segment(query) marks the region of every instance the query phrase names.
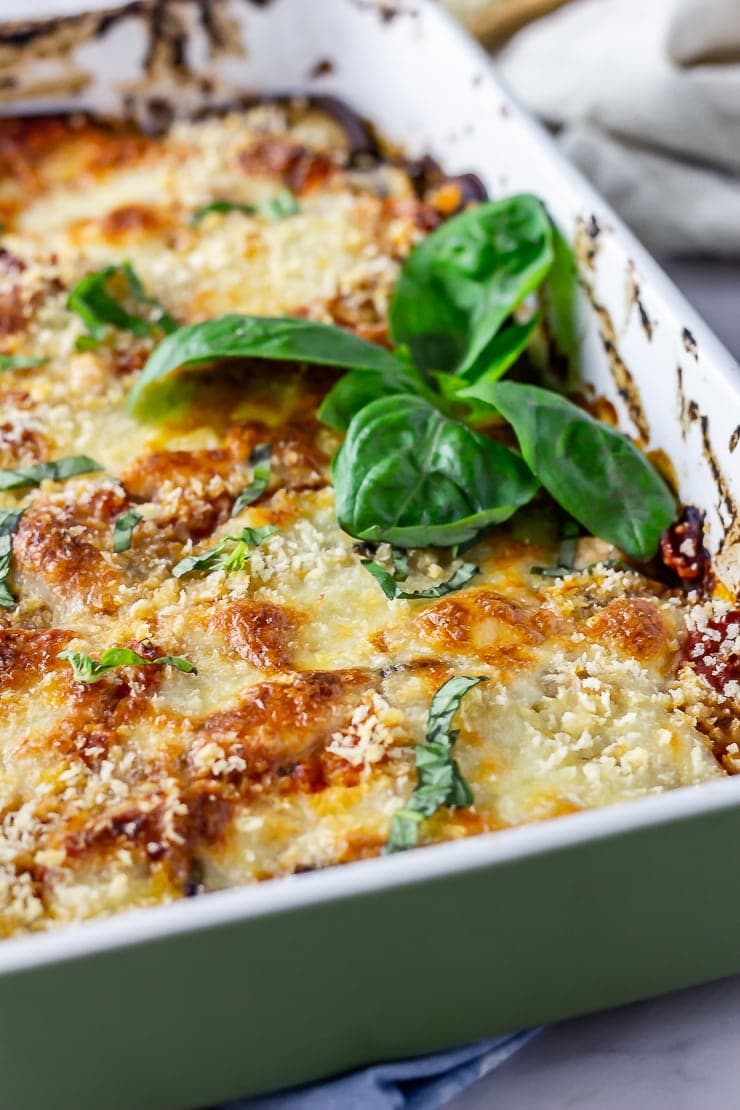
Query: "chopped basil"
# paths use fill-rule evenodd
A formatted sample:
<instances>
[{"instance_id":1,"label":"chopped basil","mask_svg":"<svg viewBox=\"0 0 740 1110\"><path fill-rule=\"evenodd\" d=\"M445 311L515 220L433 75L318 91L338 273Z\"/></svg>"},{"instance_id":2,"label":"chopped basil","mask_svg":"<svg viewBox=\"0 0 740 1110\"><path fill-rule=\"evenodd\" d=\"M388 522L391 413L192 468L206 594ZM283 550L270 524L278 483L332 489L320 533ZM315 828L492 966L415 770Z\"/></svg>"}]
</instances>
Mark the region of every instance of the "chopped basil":
<instances>
[{"instance_id":1,"label":"chopped basil","mask_svg":"<svg viewBox=\"0 0 740 1110\"><path fill-rule=\"evenodd\" d=\"M393 568L393 581L398 582L405 580L409 574L409 559L408 552L404 549L391 546L391 557Z\"/></svg>"},{"instance_id":2,"label":"chopped basil","mask_svg":"<svg viewBox=\"0 0 740 1110\"><path fill-rule=\"evenodd\" d=\"M32 368L46 364L49 360L45 358L0 354L0 372Z\"/></svg>"},{"instance_id":3,"label":"chopped basil","mask_svg":"<svg viewBox=\"0 0 740 1110\"><path fill-rule=\"evenodd\" d=\"M300 210L294 195L287 188L279 191L273 196L255 204L243 203L222 199L217 199L201 206L194 212L190 220L190 225L196 227L204 217L212 213L223 214L231 212L239 212L245 215L260 215L272 223L297 214Z\"/></svg>"},{"instance_id":4,"label":"chopped basil","mask_svg":"<svg viewBox=\"0 0 740 1110\"><path fill-rule=\"evenodd\" d=\"M552 566L532 566L529 572L539 577L558 578L567 576L580 572L571 567L556 565Z\"/></svg>"},{"instance_id":5,"label":"chopped basil","mask_svg":"<svg viewBox=\"0 0 740 1110\"><path fill-rule=\"evenodd\" d=\"M243 570L250 558L250 549L257 547L265 539L279 531L275 526L269 525L257 528L244 527L238 536L226 536L212 549L199 555L186 556L175 565L172 572L175 577L180 578L195 571L212 571L220 568L228 572Z\"/></svg>"},{"instance_id":6,"label":"chopped basil","mask_svg":"<svg viewBox=\"0 0 740 1110\"><path fill-rule=\"evenodd\" d=\"M104 650L97 661L87 654L76 651L61 651L56 657L68 662L72 668L75 680L84 683L95 683L112 670L127 666L154 665L170 666L185 673L196 674L197 668L186 658L174 656L164 656L151 660L128 648L111 648Z\"/></svg>"},{"instance_id":7,"label":"chopped basil","mask_svg":"<svg viewBox=\"0 0 740 1110\"><path fill-rule=\"evenodd\" d=\"M132 509L123 514L117 518L114 525L113 547L114 553L121 553L130 549L132 544L133 528L142 520L142 516L137 511Z\"/></svg>"},{"instance_id":8,"label":"chopped basil","mask_svg":"<svg viewBox=\"0 0 740 1110\"><path fill-rule=\"evenodd\" d=\"M252 215L256 214L257 210L256 206L251 204L244 204L223 199L219 199L210 202L203 205L196 210L191 217L190 224L193 227L197 226L204 217L212 213L217 214L221 214L236 211L246 215Z\"/></svg>"},{"instance_id":9,"label":"chopped basil","mask_svg":"<svg viewBox=\"0 0 740 1110\"><path fill-rule=\"evenodd\" d=\"M377 563L368 559L362 559L361 564L377 581L387 598L391 600L400 600L433 599L442 597L464 587L479 570L475 564L469 563L464 563L445 581L418 591L405 591L399 587L398 570L392 575ZM408 562L401 572L402 578L406 578L408 574Z\"/></svg>"},{"instance_id":10,"label":"chopped basil","mask_svg":"<svg viewBox=\"0 0 740 1110\"><path fill-rule=\"evenodd\" d=\"M583 567L578 568L571 566L534 566L530 568L530 573L542 577L557 578L577 575L586 573L591 574L600 569L606 570L613 569L627 571L631 569L624 560L616 559L609 559L594 562Z\"/></svg>"},{"instance_id":11,"label":"chopped basil","mask_svg":"<svg viewBox=\"0 0 740 1110\"><path fill-rule=\"evenodd\" d=\"M59 481L82 474L100 471L104 468L93 459L84 456L71 456L22 468L0 470L0 490L11 490L39 486L43 480Z\"/></svg>"},{"instance_id":12,"label":"chopped basil","mask_svg":"<svg viewBox=\"0 0 740 1110\"><path fill-rule=\"evenodd\" d=\"M456 676L444 683L435 694L430 707L426 731L426 742L416 746L415 753L417 784L406 805L393 815L386 852L391 853L412 847L417 843L422 822L444 806L462 807L473 803L472 793L452 755L452 749L457 739L457 732L451 729L452 720L466 692L480 682L488 680L483 677Z\"/></svg>"},{"instance_id":13,"label":"chopped basil","mask_svg":"<svg viewBox=\"0 0 740 1110\"><path fill-rule=\"evenodd\" d=\"M130 262L126 261L120 264L113 264L87 275L77 283L69 293L67 307L78 314L88 328L88 334L80 337L77 342L78 349L89 349L95 346L104 338L107 324L140 336L149 336L159 329L163 332L170 333L177 329L177 324L158 301L146 293ZM149 306L159 310L153 319L129 312L110 292L111 283L116 283L136 305Z\"/></svg>"},{"instance_id":14,"label":"chopped basil","mask_svg":"<svg viewBox=\"0 0 740 1110\"><path fill-rule=\"evenodd\" d=\"M260 203L259 212L264 218L272 222L276 222L299 213L300 209L294 196L289 190L284 189L279 191L273 196Z\"/></svg>"},{"instance_id":15,"label":"chopped basil","mask_svg":"<svg viewBox=\"0 0 740 1110\"><path fill-rule=\"evenodd\" d=\"M12 540L24 510L0 510L0 607L11 610L15 605L15 599L7 584L7 578L10 568L12 553Z\"/></svg>"},{"instance_id":16,"label":"chopped basil","mask_svg":"<svg viewBox=\"0 0 740 1110\"><path fill-rule=\"evenodd\" d=\"M232 516L237 515L243 508L254 503L267 489L271 475L271 446L269 442L256 444L249 455L249 462L254 471L251 483L241 491L237 497L232 510Z\"/></svg>"}]
</instances>

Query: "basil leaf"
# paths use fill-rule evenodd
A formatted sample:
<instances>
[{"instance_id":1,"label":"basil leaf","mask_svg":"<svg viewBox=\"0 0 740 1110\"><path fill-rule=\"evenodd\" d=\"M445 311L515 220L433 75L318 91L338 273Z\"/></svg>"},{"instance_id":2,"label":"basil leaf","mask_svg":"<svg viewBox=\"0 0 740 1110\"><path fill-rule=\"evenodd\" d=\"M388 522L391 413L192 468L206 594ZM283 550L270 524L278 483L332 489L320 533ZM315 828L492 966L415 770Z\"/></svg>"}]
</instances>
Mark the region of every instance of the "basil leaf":
<instances>
[{"instance_id":1,"label":"basil leaf","mask_svg":"<svg viewBox=\"0 0 740 1110\"><path fill-rule=\"evenodd\" d=\"M464 587L479 570L476 565L469 563L463 563L450 578L443 582L418 591L404 591L399 586L397 577L391 574L373 560L361 560L361 565L374 577L389 600L404 600L433 599L442 597ZM408 569L403 577L408 575Z\"/></svg>"},{"instance_id":2,"label":"basil leaf","mask_svg":"<svg viewBox=\"0 0 740 1110\"><path fill-rule=\"evenodd\" d=\"M299 213L300 208L293 194L287 188L279 191L272 197L266 199L258 205L259 214L271 222L276 222Z\"/></svg>"},{"instance_id":3,"label":"basil leaf","mask_svg":"<svg viewBox=\"0 0 740 1110\"><path fill-rule=\"evenodd\" d=\"M419 397L400 395L375 401L354 416L333 464L337 517L343 529L360 540L385 541L402 547L451 546L470 540L486 526L505 520L531 499L539 486L522 457L451 419Z\"/></svg>"},{"instance_id":4,"label":"basil leaf","mask_svg":"<svg viewBox=\"0 0 740 1110\"><path fill-rule=\"evenodd\" d=\"M256 206L252 204L245 204L231 201L224 199L217 199L201 206L192 214L189 225L193 227L197 226L204 217L212 213L216 213L221 214L236 211L246 215L252 215L256 214L257 210Z\"/></svg>"},{"instance_id":5,"label":"basil leaf","mask_svg":"<svg viewBox=\"0 0 740 1110\"><path fill-rule=\"evenodd\" d=\"M250 558L249 549L256 547L268 537L278 532L277 528L271 525L257 528L244 527L238 536L226 536L214 548L199 555L186 556L175 565L172 572L175 577L180 578L196 571L210 571L223 568L227 572L243 570Z\"/></svg>"},{"instance_id":6,"label":"basil leaf","mask_svg":"<svg viewBox=\"0 0 740 1110\"><path fill-rule=\"evenodd\" d=\"M409 575L409 559L407 551L402 548L391 547L391 557L393 569L393 580L397 582L405 580Z\"/></svg>"},{"instance_id":7,"label":"basil leaf","mask_svg":"<svg viewBox=\"0 0 740 1110\"><path fill-rule=\"evenodd\" d=\"M16 601L7 584L7 577L9 573L12 555L12 539L23 514L23 510L0 510L0 607L7 609L14 608Z\"/></svg>"},{"instance_id":8,"label":"basil leaf","mask_svg":"<svg viewBox=\"0 0 740 1110\"><path fill-rule=\"evenodd\" d=\"M140 417L157 411L156 394L174 373L225 359L259 358L271 360L309 363L378 372L386 376L405 371L403 363L385 349L334 326L291 317L268 318L233 314L180 328L161 342L149 358L129 397L129 410Z\"/></svg>"},{"instance_id":9,"label":"basil leaf","mask_svg":"<svg viewBox=\"0 0 740 1110\"><path fill-rule=\"evenodd\" d=\"M300 209L294 195L287 189L279 190L275 195L255 204L248 204L236 202L225 199L218 199L203 205L194 212L190 220L190 225L194 227L207 215L213 213L225 213L236 211L246 215L260 215L271 222L276 222L299 213Z\"/></svg>"},{"instance_id":10,"label":"basil leaf","mask_svg":"<svg viewBox=\"0 0 740 1110\"><path fill-rule=\"evenodd\" d=\"M169 666L184 673L193 674L197 674L197 669L191 661L183 657L167 655L157 658L153 661L155 665Z\"/></svg>"},{"instance_id":11,"label":"basil leaf","mask_svg":"<svg viewBox=\"0 0 740 1110\"><path fill-rule=\"evenodd\" d=\"M271 475L271 446L269 442L256 444L250 453L249 462L253 469L252 482L240 492L235 501L232 511L232 517L237 515L242 509L258 500L268 487Z\"/></svg>"},{"instance_id":12,"label":"basil leaf","mask_svg":"<svg viewBox=\"0 0 740 1110\"><path fill-rule=\"evenodd\" d=\"M426 730L426 742L416 746L415 753L417 784L406 805L394 814L385 851L391 853L412 847L417 843L422 821L444 806L466 806L473 803L473 795L451 753L458 734L451 729L452 720L466 692L480 682L487 681L484 677L457 676L445 682L435 694L430 708Z\"/></svg>"},{"instance_id":13,"label":"basil leaf","mask_svg":"<svg viewBox=\"0 0 740 1110\"><path fill-rule=\"evenodd\" d=\"M172 656L164 656L151 660L128 648L110 648L103 651L98 662L85 653L74 651L61 651L56 657L68 662L72 668L75 681L94 684L112 670L127 666L154 665L170 666L186 673L197 674L197 668L187 658Z\"/></svg>"},{"instance_id":14,"label":"basil leaf","mask_svg":"<svg viewBox=\"0 0 740 1110\"><path fill-rule=\"evenodd\" d=\"M325 398L317 412L318 419L339 431L346 432L353 416L363 408L375 400L405 392L418 396L424 396L434 404L435 397L421 374L411 363L403 363L399 360L398 365L382 372L365 370L353 371L346 374L334 386Z\"/></svg>"},{"instance_id":15,"label":"basil leaf","mask_svg":"<svg viewBox=\"0 0 740 1110\"><path fill-rule=\"evenodd\" d=\"M648 459L621 433L600 422L558 394L537 387L511 382L487 383L486 390L496 407L513 426L524 457L535 474L557 502L592 534L613 544L635 559L648 559L655 553L662 533L676 517L675 498Z\"/></svg>"},{"instance_id":16,"label":"basil leaf","mask_svg":"<svg viewBox=\"0 0 740 1110\"><path fill-rule=\"evenodd\" d=\"M407 343L416 364L421 370L455 372L474 382L501 359L501 347L494 342L503 324L513 311L545 278L553 262L552 228L543 204L532 195L522 194L504 200L479 204L446 222L416 245L404 263L390 306L390 331L395 344Z\"/></svg>"},{"instance_id":17,"label":"basil leaf","mask_svg":"<svg viewBox=\"0 0 740 1110\"><path fill-rule=\"evenodd\" d=\"M530 573L541 577L556 578L571 576L587 573L592 574L598 569L608 570L613 568L618 570L627 571L631 569L627 563L619 559L608 559L594 562L580 568L560 565L556 566L534 566L530 567Z\"/></svg>"},{"instance_id":18,"label":"basil leaf","mask_svg":"<svg viewBox=\"0 0 740 1110\"><path fill-rule=\"evenodd\" d=\"M130 549L132 544L133 530L136 525L142 520L142 516L137 511L132 509L117 518L114 525L113 547L114 553L121 553Z\"/></svg>"},{"instance_id":19,"label":"basil leaf","mask_svg":"<svg viewBox=\"0 0 740 1110\"><path fill-rule=\"evenodd\" d=\"M104 468L94 460L86 456L69 456L57 460L35 464L28 467L13 469L0 470L0 490L12 490L25 487L34 487L40 485L43 480L59 481L82 474L99 471Z\"/></svg>"},{"instance_id":20,"label":"basil leaf","mask_svg":"<svg viewBox=\"0 0 740 1110\"><path fill-rule=\"evenodd\" d=\"M44 365L50 361L46 358L31 357L15 355L0 354L0 372L13 370L26 369Z\"/></svg>"},{"instance_id":21,"label":"basil leaf","mask_svg":"<svg viewBox=\"0 0 740 1110\"><path fill-rule=\"evenodd\" d=\"M126 261L121 264L113 264L87 275L76 284L70 292L67 301L67 307L79 315L88 328L88 335L80 337L77 345L84 350L94 346L104 338L107 324L143 336L149 336L158 328L167 333L176 330L177 324L156 299L147 295L141 282L130 263ZM154 320L128 312L108 291L110 284L117 279L121 286L126 286L130 297L137 304L153 306L160 310Z\"/></svg>"}]
</instances>

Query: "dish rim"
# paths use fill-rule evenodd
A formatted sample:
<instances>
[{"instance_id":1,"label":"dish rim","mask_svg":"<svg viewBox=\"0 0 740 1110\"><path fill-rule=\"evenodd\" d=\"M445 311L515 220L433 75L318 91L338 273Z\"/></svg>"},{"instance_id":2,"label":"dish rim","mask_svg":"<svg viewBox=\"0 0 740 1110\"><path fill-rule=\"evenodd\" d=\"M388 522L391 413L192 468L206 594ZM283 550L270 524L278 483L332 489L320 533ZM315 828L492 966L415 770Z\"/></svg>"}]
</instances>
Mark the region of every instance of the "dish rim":
<instances>
[{"instance_id":1,"label":"dish rim","mask_svg":"<svg viewBox=\"0 0 740 1110\"><path fill-rule=\"evenodd\" d=\"M311 873L285 876L168 903L120 911L111 916L59 925L48 931L12 937L0 941L0 977L197 932L334 901L372 895L415 883L424 883L513 863L522 858L542 855L675 821L718 812L740 805L740 776L729 776L607 806L459 840L430 845L404 853L332 866ZM603 218L636 266L644 283L675 312L690 330L702 355L736 398L740 412L740 366L653 257L599 193L565 157L547 130L524 110L483 49L447 10L429 0L413 0L413 7L444 23L446 33L465 49L485 80L502 92L517 123L541 147L563 181L577 193L587 207ZM35 16L25 22L42 23L79 13L84 7L70 0L69 10L60 15ZM88 10L118 10L129 5L95 0ZM403 11L403 0L383 0L382 8ZM13 115L11 101L0 109L0 116Z\"/></svg>"}]
</instances>

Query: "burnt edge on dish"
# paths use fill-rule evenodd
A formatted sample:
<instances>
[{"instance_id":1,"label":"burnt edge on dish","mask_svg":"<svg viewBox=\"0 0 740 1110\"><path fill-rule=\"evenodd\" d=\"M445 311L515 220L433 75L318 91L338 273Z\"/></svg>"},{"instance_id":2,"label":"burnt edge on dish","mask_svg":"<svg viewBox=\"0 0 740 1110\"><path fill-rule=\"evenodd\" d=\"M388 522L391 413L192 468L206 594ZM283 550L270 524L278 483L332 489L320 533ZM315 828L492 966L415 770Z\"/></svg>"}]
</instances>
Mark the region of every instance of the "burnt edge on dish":
<instances>
[{"instance_id":1,"label":"burnt edge on dish","mask_svg":"<svg viewBox=\"0 0 740 1110\"><path fill-rule=\"evenodd\" d=\"M218 100L215 80L191 67L186 46L195 25L205 37L209 61L222 55L245 56L247 50L239 11L252 7L265 8L276 0L134 0L92 12L37 19L15 20L0 24L0 104L19 99L79 97L93 82L92 74L76 66L74 55L78 47L102 38L115 26L134 20L144 28L146 40L137 87L120 88L120 115L157 132L170 124L179 112L195 117L201 112L248 106L260 98L247 92ZM603 235L612 228L592 212L577 221L573 245L577 266L577 279L591 307L612 377L642 446L650 444L650 428L636 381L620 352L614 322L605 305L598 298L590 274L594 273ZM716 489L718 516L723 532L718 544L718 554L740 543L740 519L738 507L712 445L708 418L700 412L696 401L686 401L679 376L679 399L685 436L688 422L700 424L703 454ZM370 124L336 99L318 96L306 98L333 114L345 127L352 156L375 158L379 149L379 139ZM411 0L346 0L358 9L374 11L385 24L400 16L417 18L419 13ZM647 313L633 267L628 263L628 311L635 307L646 338L651 340L654 324ZM23 84L23 78L33 62L55 56L67 63L70 73ZM555 376L567 378L551 320L542 327L547 351L556 358ZM420 188L426 187L440 169L432 159L418 159ZM335 62L324 56L306 75L310 82L330 74ZM698 361L697 342L686 326L680 335L684 351ZM474 173L454 178L464 187L485 196L485 190ZM196 94L200 107L181 100L184 89ZM738 427L730 441L730 452L735 451L740 433Z\"/></svg>"}]
</instances>

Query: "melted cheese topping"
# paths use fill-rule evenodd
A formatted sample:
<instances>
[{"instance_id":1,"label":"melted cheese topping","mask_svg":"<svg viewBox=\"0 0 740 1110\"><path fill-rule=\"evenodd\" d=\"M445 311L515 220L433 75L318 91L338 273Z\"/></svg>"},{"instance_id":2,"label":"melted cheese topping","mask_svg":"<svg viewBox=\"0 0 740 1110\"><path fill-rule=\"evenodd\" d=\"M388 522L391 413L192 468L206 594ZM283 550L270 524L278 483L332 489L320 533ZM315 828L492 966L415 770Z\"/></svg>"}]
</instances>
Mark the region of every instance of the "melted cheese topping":
<instances>
[{"instance_id":1,"label":"melted cheese topping","mask_svg":"<svg viewBox=\"0 0 740 1110\"><path fill-rule=\"evenodd\" d=\"M469 809L444 810L424 825L423 842L473 835L715 778L737 757L736 714L680 656L689 606L668 590L634 572L601 569L552 580L531 574L532 565L555 562L554 538L543 507L478 543L470 554L482 570L461 592L430 602L388 601L335 521L328 463L338 440L315 420L315 407L335 375L312 368L242 365L192 376L191 396L162 427L135 422L124 401L153 343L113 329L92 352L75 348L84 324L65 304L70 285L100 266L129 259L145 286L181 324L229 312L307 315L383 341L388 298L403 257L438 216L399 167L352 168L336 125L312 112L289 120L277 106L177 126L158 139L77 119L0 124L0 214L7 227L0 253L0 350L47 359L45 366L1 374L0 467L16 467L73 454L92 455L104 471L0 497L0 507L23 507L9 581L19 603L0 617L0 934L11 934L376 854L414 783L414 755L435 689L457 672L487 676L462 702L456 755L476 799ZM114 670L96 684L77 683L60 650L101 651L125 644L148 656L183 655L197 664L197 676L151 665ZM270 524L280 530L254 551L245 569L173 577L174 563L243 528ZM193 210L217 198L256 205L286 186L296 194L300 211L274 223L257 214L212 213L191 227ZM234 497L250 481L249 450L266 439L273 444L273 477L266 495L231 520ZM412 555L412 586L434 584L456 567L444 552ZM142 515L129 552L113 553L113 522L133 506ZM604 554L595 541L582 542L582 565Z\"/></svg>"}]
</instances>

